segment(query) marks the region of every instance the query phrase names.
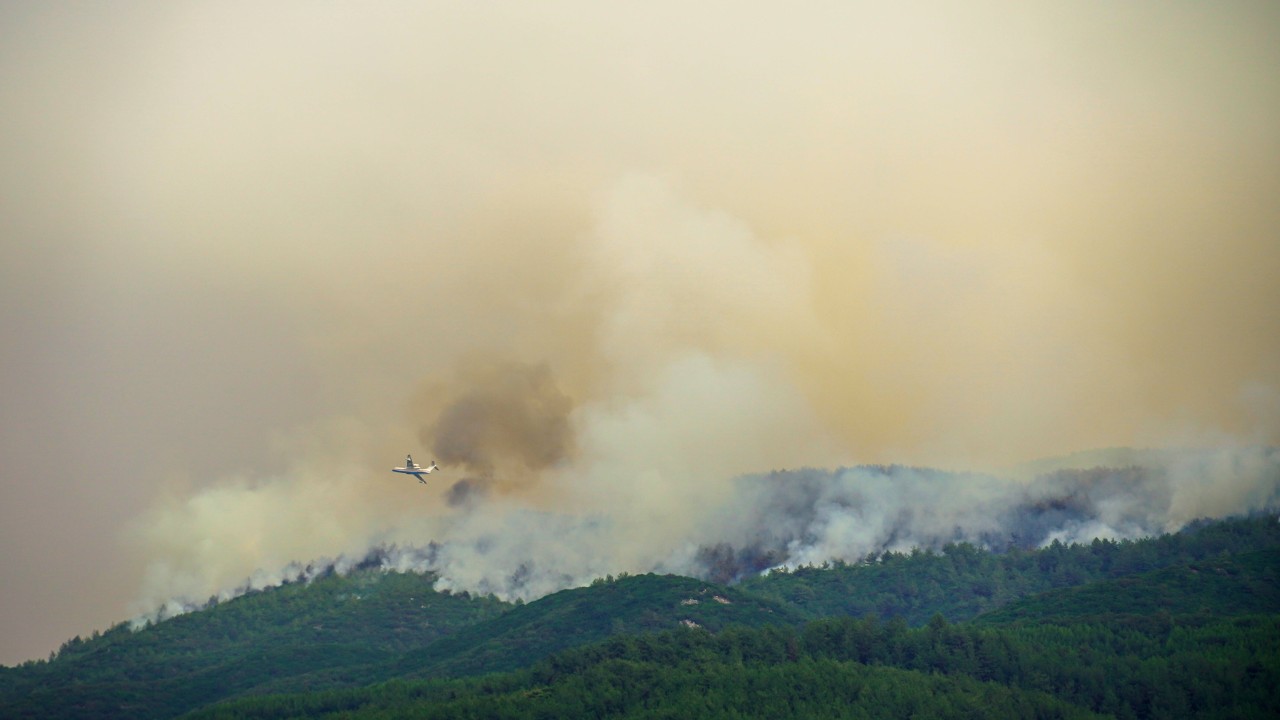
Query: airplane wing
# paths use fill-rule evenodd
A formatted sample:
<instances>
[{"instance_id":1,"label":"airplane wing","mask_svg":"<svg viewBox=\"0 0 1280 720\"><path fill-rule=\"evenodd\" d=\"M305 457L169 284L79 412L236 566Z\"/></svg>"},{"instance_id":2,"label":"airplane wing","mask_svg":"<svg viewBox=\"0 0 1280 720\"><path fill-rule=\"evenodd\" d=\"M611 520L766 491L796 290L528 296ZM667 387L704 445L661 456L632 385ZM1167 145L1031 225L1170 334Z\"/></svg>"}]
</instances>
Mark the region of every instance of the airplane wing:
<instances>
[{"instance_id":1,"label":"airplane wing","mask_svg":"<svg viewBox=\"0 0 1280 720\"><path fill-rule=\"evenodd\" d=\"M408 462L405 467L396 467L392 468L393 472L411 475L417 478L420 483L427 484L426 480L423 476L431 472L437 468L433 462L431 467L423 468L415 463Z\"/></svg>"}]
</instances>

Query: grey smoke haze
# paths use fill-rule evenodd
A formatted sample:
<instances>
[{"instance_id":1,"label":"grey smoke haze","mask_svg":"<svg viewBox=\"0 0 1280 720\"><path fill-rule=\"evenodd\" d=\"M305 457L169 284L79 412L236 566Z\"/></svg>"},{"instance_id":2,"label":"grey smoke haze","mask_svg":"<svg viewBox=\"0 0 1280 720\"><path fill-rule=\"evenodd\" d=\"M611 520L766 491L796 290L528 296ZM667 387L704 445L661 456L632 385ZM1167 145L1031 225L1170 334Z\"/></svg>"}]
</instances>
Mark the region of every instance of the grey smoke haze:
<instances>
[{"instance_id":1,"label":"grey smoke haze","mask_svg":"<svg viewBox=\"0 0 1280 720\"><path fill-rule=\"evenodd\" d=\"M1126 539L1178 531L1194 520L1280 509L1280 449L1258 448L1147 453L1145 466L1061 469L1022 483L986 475L901 467L862 467L830 471L807 470L743 478L740 493L706 522L707 534L697 536L693 569L725 581L773 566L818 564L832 559L855 560L877 552L940 547L949 542L969 542L997 550L1040 547L1051 542L1087 542L1095 538Z\"/></svg>"},{"instance_id":2,"label":"grey smoke haze","mask_svg":"<svg viewBox=\"0 0 1280 720\"><path fill-rule=\"evenodd\" d=\"M1272 3L814 3L798 9L736 3L342 4L152 3L70 4L14 1L0 7L0 663L42 656L65 640L177 598L204 599L326 557L351 562L393 545L412 567L431 561L448 585L529 594L625 569L701 566L723 555L802 558L907 540L986 532L981 507L1026 507L1024 480L900 480L851 469L769 490L740 477L777 469L895 463L978 471L1100 446L1275 446L1280 440L1280 7ZM1070 499L1045 501L1044 532L1071 537L1177 525L1185 518L1266 506L1274 490L1244 454L1193 471L1079 485L1072 498L1133 484L1151 519L1111 491L1073 525ZM408 453L452 462L425 487L387 472Z\"/></svg>"}]
</instances>

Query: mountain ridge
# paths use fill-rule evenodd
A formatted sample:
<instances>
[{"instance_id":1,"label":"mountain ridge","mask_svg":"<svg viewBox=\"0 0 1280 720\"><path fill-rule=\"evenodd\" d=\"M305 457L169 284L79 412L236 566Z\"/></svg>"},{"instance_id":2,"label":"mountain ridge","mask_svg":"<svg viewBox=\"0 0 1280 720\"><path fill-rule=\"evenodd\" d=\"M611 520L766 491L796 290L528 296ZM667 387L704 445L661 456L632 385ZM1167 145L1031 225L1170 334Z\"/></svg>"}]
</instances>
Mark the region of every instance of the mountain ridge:
<instances>
[{"instance_id":1,"label":"mountain ridge","mask_svg":"<svg viewBox=\"0 0 1280 720\"><path fill-rule=\"evenodd\" d=\"M999 554L963 545L948 546L941 552L889 553L857 563L775 573L730 587L682 576L649 574L605 579L523 604L432 590L432 576L366 570L256 592L133 632L122 624L93 639L68 642L53 662L33 663L0 671L0 713L8 717L169 717L238 696L286 692L322 692L395 680L518 671L558 654L607 640L686 630L716 634L774 629L788 634L823 618L875 616L920 626L931 616L952 622L976 616L974 580L986 577L1002 586L1007 600L1131 576L1164 583L1161 569L1249 569L1254 587L1275 585L1265 573L1280 543L1280 524L1272 515L1196 524L1180 534L1127 542L1096 541L1089 545L1054 544L1042 550ZM873 590L880 586L890 595L910 599L908 603L882 609ZM1191 602L1220 603L1202 583ZM1269 609L1266 599L1259 605L1226 608L1232 612ZM1049 618L1047 611L1033 611L1030 621ZM1090 597L1084 590L1064 602Z\"/></svg>"}]
</instances>

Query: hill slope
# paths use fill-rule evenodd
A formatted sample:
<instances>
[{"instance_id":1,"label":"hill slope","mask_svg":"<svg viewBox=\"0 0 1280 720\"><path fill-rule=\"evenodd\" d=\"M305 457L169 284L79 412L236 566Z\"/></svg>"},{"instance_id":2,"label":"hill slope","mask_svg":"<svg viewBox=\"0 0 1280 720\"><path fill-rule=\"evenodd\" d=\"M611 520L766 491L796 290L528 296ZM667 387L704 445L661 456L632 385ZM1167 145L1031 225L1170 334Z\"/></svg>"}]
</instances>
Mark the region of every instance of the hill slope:
<instances>
[{"instance_id":1,"label":"hill slope","mask_svg":"<svg viewBox=\"0 0 1280 720\"><path fill-rule=\"evenodd\" d=\"M873 615L885 619L901 617L911 625L923 624L938 612L951 621L967 620L1020 599L1056 589L1080 586L1092 582L1114 579L1221 556L1280 548L1280 524L1272 515L1196 524L1177 534L1122 542L1096 540L1089 545L1064 545L1056 542L1041 550L991 553L965 543L946 545L941 552L886 553L855 563L841 563L772 573L743 581L740 588L796 607L816 617Z\"/></svg>"},{"instance_id":2,"label":"hill slope","mask_svg":"<svg viewBox=\"0 0 1280 720\"><path fill-rule=\"evenodd\" d=\"M179 616L135 632L123 624L96 638L66 642L56 660L0 671L0 715L7 717L166 717L282 679L334 668L370 664L422 645L510 608L500 601L434 592L431 577L362 570L345 577L328 576L307 584L292 584L246 595L201 611Z\"/></svg>"},{"instance_id":3,"label":"hill slope","mask_svg":"<svg viewBox=\"0 0 1280 720\"><path fill-rule=\"evenodd\" d=\"M370 708L404 690L417 714L422 698L440 693L482 708L491 696L527 709L529 699L625 684L630 673L646 676L683 698L693 686L725 694L717 712L752 716L732 699L746 678L800 707L811 700L792 684L812 675L854 687L930 689L965 707L974 697L1002 697L1015 709L1059 707L1050 715L1087 711L1152 713L1159 707L1229 705L1250 713L1266 706L1258 684L1280 678L1276 565L1280 558L1280 526L1271 516L1201 524L1173 537L995 554L956 544L939 553L887 554L858 563L777 573L730 588L678 576L623 576L519 605L432 591L433 577L364 570L255 593L134 632L121 625L98 637L68 642L54 661L0 669L0 717L169 717L236 697L251 716L276 701L248 696L277 692L298 708L340 697ZM999 686L934 685L923 675L943 671ZM670 707L671 698L656 697L616 707L619 717L650 707ZM885 675L847 663L876 663L923 676ZM1001 607L975 624L948 625L944 615L958 620ZM682 663L714 647L704 666ZM465 676L519 669L513 674L470 680ZM1176 674L1186 691L1159 684ZM676 666L698 683L665 675ZM1063 696L1056 683L1079 690Z\"/></svg>"},{"instance_id":4,"label":"hill slope","mask_svg":"<svg viewBox=\"0 0 1280 720\"><path fill-rule=\"evenodd\" d=\"M595 642L615 634L637 634L686 627L718 631L730 626L799 625L806 617L790 607L731 588L680 576L647 574L594 583L591 587L561 591L492 619L479 622L418 651L408 653L395 664L393 676L464 675L520 668L562 649Z\"/></svg>"},{"instance_id":5,"label":"hill slope","mask_svg":"<svg viewBox=\"0 0 1280 720\"><path fill-rule=\"evenodd\" d=\"M1280 707L1274 688L1280 680L1280 616L1245 616L1188 626L1092 625L1064 626L1010 625L1006 626L950 625L938 616L925 627L909 629L900 621L836 618L813 622L799 631L790 627L733 628L714 634L691 628L637 636L619 635L604 642L559 653L523 671L467 679L393 682L337 692L245 699L217 706L195 716L201 718L266 718L339 717L351 720L393 717L580 718L683 717L742 718L819 717L1054 718L1103 716L1132 718L1275 717Z\"/></svg>"},{"instance_id":6,"label":"hill slope","mask_svg":"<svg viewBox=\"0 0 1280 720\"><path fill-rule=\"evenodd\" d=\"M1132 576L1052 591L1029 597L977 618L975 622L990 624L1019 622L1044 623L1116 622L1118 617L1133 616L1145 618L1195 616L1225 616L1280 613L1280 548L1238 555L1222 556Z\"/></svg>"}]
</instances>

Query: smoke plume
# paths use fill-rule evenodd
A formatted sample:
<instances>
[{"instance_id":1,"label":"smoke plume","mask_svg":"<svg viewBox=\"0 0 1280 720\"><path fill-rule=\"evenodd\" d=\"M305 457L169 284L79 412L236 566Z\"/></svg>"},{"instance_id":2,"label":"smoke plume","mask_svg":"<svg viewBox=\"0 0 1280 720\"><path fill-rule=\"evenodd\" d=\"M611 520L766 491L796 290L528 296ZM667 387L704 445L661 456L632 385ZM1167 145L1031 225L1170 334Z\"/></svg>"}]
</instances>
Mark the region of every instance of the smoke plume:
<instances>
[{"instance_id":1,"label":"smoke plume","mask_svg":"<svg viewBox=\"0 0 1280 720\"><path fill-rule=\"evenodd\" d=\"M428 401L444 405L433 424L423 429L419 436L423 444L432 448L438 461L446 466L459 466L464 470L485 477L512 481L530 473L542 471L568 459L573 450L574 440L569 423L573 403L556 385L547 365L534 366L508 362L467 368L459 372L453 384L439 389L442 397L431 396Z\"/></svg>"},{"instance_id":2,"label":"smoke plume","mask_svg":"<svg viewBox=\"0 0 1280 720\"><path fill-rule=\"evenodd\" d=\"M0 3L0 658L3 663L44 655L67 638L180 598L179 607L330 561L359 564L374 547L393 565L438 570L442 585L526 597L614 571L672 568L716 576L960 535L998 544L1154 531L1270 504L1273 455L1239 449L1280 445L1280 4L1255 2L1042 4L813 2L801 9L771 5L577 2L454 4L30 3ZM1026 461L1100 447L1224 447L1194 460L1099 464L1163 468L1094 478L999 472ZM408 453L441 464L426 486L388 471ZM873 469L894 462L952 473Z\"/></svg>"}]
</instances>

